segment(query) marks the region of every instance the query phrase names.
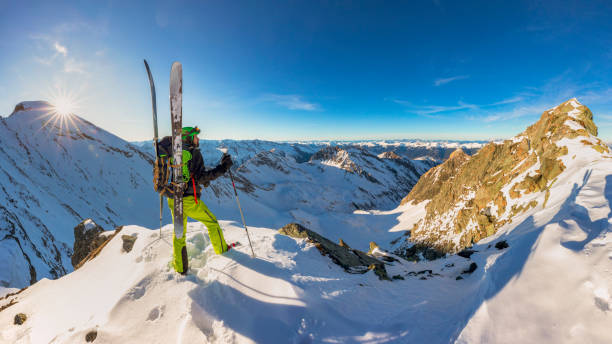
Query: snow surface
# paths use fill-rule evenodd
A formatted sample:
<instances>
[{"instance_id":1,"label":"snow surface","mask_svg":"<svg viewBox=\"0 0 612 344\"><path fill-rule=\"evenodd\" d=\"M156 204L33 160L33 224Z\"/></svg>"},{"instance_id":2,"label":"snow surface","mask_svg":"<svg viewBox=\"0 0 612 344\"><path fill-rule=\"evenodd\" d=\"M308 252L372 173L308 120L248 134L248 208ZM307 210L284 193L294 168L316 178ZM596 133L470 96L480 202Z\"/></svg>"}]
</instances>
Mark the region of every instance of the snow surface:
<instances>
[{"instance_id":1,"label":"snow surface","mask_svg":"<svg viewBox=\"0 0 612 344\"><path fill-rule=\"evenodd\" d=\"M90 218L106 230L126 223L152 228L158 225L158 195L153 191L151 173L153 157L152 145L147 145L143 150L75 116L67 118L53 117L48 102L23 102L11 116L0 119L0 258L0 285L22 288L41 278L55 278L73 270L70 260L74 239L73 228L84 219ZM313 155L329 145L318 143L280 143L256 140L244 141L203 141L201 147L207 167L213 168L221 155L220 148L227 148L235 160L233 173L243 206L249 210L247 216L251 224L271 228L299 220L335 240L342 237L358 247L367 249L369 241L351 234L363 229L363 223L350 215L356 209L393 209L425 172L438 162L432 158L416 161L405 159L381 159L371 152L386 148L376 145L374 149L347 144L334 159L342 158L342 164L337 165L328 160L310 160ZM203 192L202 197L216 217L231 220L240 220L229 176L214 180ZM434 150L420 150L415 153L447 154L444 147ZM171 222L168 209L164 206L163 223ZM342 229L347 227L353 229L344 235ZM345 170L344 165L352 167L354 171Z\"/></svg>"},{"instance_id":2,"label":"snow surface","mask_svg":"<svg viewBox=\"0 0 612 344\"><path fill-rule=\"evenodd\" d=\"M381 281L371 271L363 275L346 273L302 239L297 240L278 234L274 228L249 227L257 258L249 258L249 247L243 245L224 255L214 255L200 223L189 223L190 275L180 276L170 269L169 226L164 227L164 240L157 240L158 232L135 226L125 227L121 233L138 236L131 253L122 253L120 236L115 237L99 256L76 271L57 280L41 280L17 296L18 303L0 313L0 324L12 324L12 317L21 311L29 316L23 326L0 325L0 342L21 343L80 343L89 331L97 330L97 343L133 342L178 343L254 343L301 342L328 343L351 342L369 343L408 342L443 343L503 343L508 342L567 343L611 343L612 237L610 231L612 192L612 160L583 145L581 152L553 186L546 208L539 206L521 215L494 236L481 241L472 248L476 251L469 260L456 256L418 263L401 260L387 267L390 276L401 275L405 280ZM360 211L353 214L369 225L395 223L399 226L413 222L414 218L405 215L410 204L388 212ZM227 240L247 242L240 223L221 221ZM473 261L478 267L473 274L461 274ZM510 246L502 251L492 246L504 239ZM388 240L398 233L387 233Z\"/></svg>"},{"instance_id":3,"label":"snow surface","mask_svg":"<svg viewBox=\"0 0 612 344\"><path fill-rule=\"evenodd\" d=\"M454 255L433 261L409 262L401 259L386 266L389 276L399 276L392 281L379 280L373 273L348 274L304 240L278 235L276 223L284 224L287 219L298 220L334 240L342 238L353 247L363 249L374 239L384 251L425 214L424 204L406 204L391 210L368 210L346 211L342 206L353 194L344 194L333 188L314 188L308 176L318 175L315 181L329 185L353 178L350 185L368 185L362 180L334 166L317 163L302 165L293 156L265 155L244 162L259 189L240 195L257 258L251 258L241 222L220 221L228 242L239 241L244 244L223 255L215 255L201 223L188 224L188 248L191 269L187 277L175 273L170 266L172 226L164 226L161 241L157 229L128 225L90 262L57 280L42 279L19 294L0 299L0 307L17 302L0 312L0 343L81 343L91 330L97 331L96 343L450 343L612 343L611 319L612 298L612 159L573 139L557 142L568 147L568 154L562 157L566 170L557 177L544 207L544 193L526 195L512 202L538 201L538 206L514 218L495 235L475 243L470 260ZM18 262L19 246L0 240L0 258ZM121 235L137 236L133 250L126 254L122 249ZM305 196L325 201L324 205L290 206ZM12 325L15 314L24 313L29 317L22 326ZM227 199L219 187L220 197L207 188L206 200ZM228 207L212 209L222 219L230 219ZM304 171L282 180L286 166ZM266 187L288 198L269 198ZM504 239L510 247L499 251L494 245ZM357 158L360 166L368 166L369 156ZM478 266L472 274L464 273L473 262ZM291 195L295 189L305 189L304 194ZM274 178L274 186L264 180ZM15 271L2 269L0 274Z\"/></svg>"}]
</instances>

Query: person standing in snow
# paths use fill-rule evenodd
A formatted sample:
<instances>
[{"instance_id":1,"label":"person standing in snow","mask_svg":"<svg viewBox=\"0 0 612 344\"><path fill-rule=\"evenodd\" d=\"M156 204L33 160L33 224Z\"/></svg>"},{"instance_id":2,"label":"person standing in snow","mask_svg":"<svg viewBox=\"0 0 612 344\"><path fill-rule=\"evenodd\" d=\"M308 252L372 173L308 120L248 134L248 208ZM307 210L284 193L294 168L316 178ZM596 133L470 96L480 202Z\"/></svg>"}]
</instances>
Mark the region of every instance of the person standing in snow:
<instances>
[{"instance_id":1,"label":"person standing in snow","mask_svg":"<svg viewBox=\"0 0 612 344\"><path fill-rule=\"evenodd\" d=\"M201 185L207 187L211 181L225 174L233 164L230 154L224 154L219 165L212 169L205 169L203 158L199 148L199 137L200 129L196 127L182 127L183 156L183 176L186 181L186 186L183 196L183 236L177 239L173 231L173 266L178 273L186 274L188 267L187 258L183 251L186 246L186 239L187 217L191 218L201 222L207 227L210 240L216 254L221 254L229 250L218 221L214 215L200 198L201 194ZM166 148L166 151L171 151L171 137L165 137L159 142L160 146ZM167 201L172 213L173 211L174 199L167 196Z\"/></svg>"}]
</instances>

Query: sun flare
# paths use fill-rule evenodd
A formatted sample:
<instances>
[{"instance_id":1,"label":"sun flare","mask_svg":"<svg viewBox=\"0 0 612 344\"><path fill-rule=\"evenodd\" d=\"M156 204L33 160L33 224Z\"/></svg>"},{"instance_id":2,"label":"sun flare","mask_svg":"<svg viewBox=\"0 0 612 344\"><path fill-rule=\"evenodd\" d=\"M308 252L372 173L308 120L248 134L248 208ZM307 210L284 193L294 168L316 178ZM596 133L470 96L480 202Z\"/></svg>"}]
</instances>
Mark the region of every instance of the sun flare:
<instances>
[{"instance_id":1,"label":"sun flare","mask_svg":"<svg viewBox=\"0 0 612 344\"><path fill-rule=\"evenodd\" d=\"M80 131L79 127L80 121L78 117L75 114L79 108L79 102L77 97L72 93L60 88L54 88L48 96L49 101L48 102L49 105L44 116L44 122L41 128L51 128L56 129L61 133L67 133L74 129L74 131Z\"/></svg>"},{"instance_id":2,"label":"sun flare","mask_svg":"<svg viewBox=\"0 0 612 344\"><path fill-rule=\"evenodd\" d=\"M56 99L52 100L52 105L54 112L62 116L73 114L76 108L75 102L73 100L66 96L61 96Z\"/></svg>"}]
</instances>

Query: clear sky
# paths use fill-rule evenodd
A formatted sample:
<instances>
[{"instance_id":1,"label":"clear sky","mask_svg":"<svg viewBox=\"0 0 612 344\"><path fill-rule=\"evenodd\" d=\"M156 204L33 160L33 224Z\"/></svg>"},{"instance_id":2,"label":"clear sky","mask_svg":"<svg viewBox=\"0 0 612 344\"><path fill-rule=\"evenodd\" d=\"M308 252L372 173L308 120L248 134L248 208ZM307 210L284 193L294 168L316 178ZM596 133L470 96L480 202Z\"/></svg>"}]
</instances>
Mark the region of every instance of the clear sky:
<instances>
[{"instance_id":1,"label":"clear sky","mask_svg":"<svg viewBox=\"0 0 612 344\"><path fill-rule=\"evenodd\" d=\"M169 133L168 81L171 64L176 60L183 62L184 84L184 125L200 125L203 138L292 140L311 139L486 139L511 137L538 119L543 111L575 96L592 110L602 138L612 142L612 2L608 1L261 1L77 1L0 1L0 114L7 117L21 100L47 100L66 93L78 102L77 114L127 140L143 140L152 138L151 108L148 82L142 60L147 57L156 80L161 134Z\"/></svg>"}]
</instances>

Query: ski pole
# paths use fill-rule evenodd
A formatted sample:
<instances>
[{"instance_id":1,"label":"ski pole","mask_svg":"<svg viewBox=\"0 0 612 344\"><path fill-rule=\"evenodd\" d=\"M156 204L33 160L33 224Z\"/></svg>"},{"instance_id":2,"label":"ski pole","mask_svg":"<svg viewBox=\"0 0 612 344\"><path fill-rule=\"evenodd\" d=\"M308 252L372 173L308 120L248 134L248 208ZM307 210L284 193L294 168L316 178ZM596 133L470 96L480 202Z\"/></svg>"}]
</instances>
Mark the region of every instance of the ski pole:
<instances>
[{"instance_id":1,"label":"ski pole","mask_svg":"<svg viewBox=\"0 0 612 344\"><path fill-rule=\"evenodd\" d=\"M247 236L252 253L252 257L255 258L255 254L252 246L251 241L249 234L248 229L246 225L241 207L235 185L233 176L231 172L231 170L228 170L231 180L234 191L236 198L237 203L240 213L242 220Z\"/></svg>"},{"instance_id":2,"label":"ski pole","mask_svg":"<svg viewBox=\"0 0 612 344\"><path fill-rule=\"evenodd\" d=\"M159 205L160 213L160 227L159 234L161 239L162 235L162 226L163 208L163 196L160 194L159 198L160 202L160 207Z\"/></svg>"}]
</instances>

